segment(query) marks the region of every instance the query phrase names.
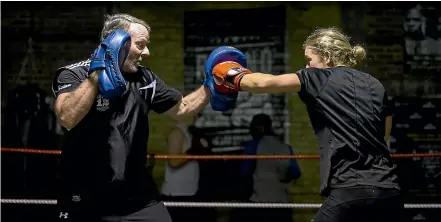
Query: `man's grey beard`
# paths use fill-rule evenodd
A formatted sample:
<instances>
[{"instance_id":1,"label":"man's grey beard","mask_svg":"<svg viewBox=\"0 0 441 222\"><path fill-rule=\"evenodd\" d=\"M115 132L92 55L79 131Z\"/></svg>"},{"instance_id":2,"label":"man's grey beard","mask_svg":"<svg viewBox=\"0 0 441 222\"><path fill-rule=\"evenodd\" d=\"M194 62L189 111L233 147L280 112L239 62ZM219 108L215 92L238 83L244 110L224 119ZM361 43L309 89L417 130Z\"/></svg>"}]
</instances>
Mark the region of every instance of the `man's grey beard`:
<instances>
[{"instance_id":1,"label":"man's grey beard","mask_svg":"<svg viewBox=\"0 0 441 222\"><path fill-rule=\"evenodd\" d=\"M123 72L128 73L136 73L138 70L138 65L137 67L136 62L131 63L133 62L129 63L128 65L128 63L124 63L123 67L122 71L123 69Z\"/></svg>"}]
</instances>

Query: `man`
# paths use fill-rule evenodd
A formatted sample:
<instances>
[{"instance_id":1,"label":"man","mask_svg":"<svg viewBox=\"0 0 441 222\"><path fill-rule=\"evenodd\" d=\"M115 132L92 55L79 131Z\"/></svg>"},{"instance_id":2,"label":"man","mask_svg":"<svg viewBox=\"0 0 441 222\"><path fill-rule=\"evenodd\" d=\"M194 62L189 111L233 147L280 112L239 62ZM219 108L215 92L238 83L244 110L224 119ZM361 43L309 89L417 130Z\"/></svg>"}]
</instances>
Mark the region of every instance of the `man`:
<instances>
[{"instance_id":1,"label":"man","mask_svg":"<svg viewBox=\"0 0 441 222\"><path fill-rule=\"evenodd\" d=\"M305 58L307 63L306 68L291 74L274 75L259 73L253 73L237 62L224 61L215 65L211 73L215 80L214 88L226 95L230 93L234 94L241 90L256 93L269 93L274 94L292 92L296 92L307 107L311 122L319 143L321 180L320 188L321 194L327 198L313 221L319 222L330 221L402 221L402 213L404 206L400 191L396 171L384 139L389 136L391 119L390 106L386 91L381 82L369 74L353 69L357 64L366 57L365 50L359 46L352 47L349 42L349 38L336 28L320 28L313 32L304 42Z\"/></svg>"},{"instance_id":2,"label":"man","mask_svg":"<svg viewBox=\"0 0 441 222\"><path fill-rule=\"evenodd\" d=\"M148 47L151 29L146 22L126 14L116 14L106 17L101 35L102 42L93 55L91 59L60 68L57 72L53 84L56 101L54 108L59 123L68 130L66 140L62 148L61 163L61 179L58 203L60 210L58 217L64 221L125 221L134 220L139 221L170 222L171 219L164 204L159 201L159 192L146 166L146 158L149 129L148 115L149 111L166 114L177 120L193 116L205 107L209 100L210 92L204 85L184 98L181 93L165 84L160 77L149 69L140 65L142 60L150 55ZM105 51L103 47L116 48L120 51ZM109 75L121 71L125 84L120 75ZM129 44L123 40L130 36Z\"/></svg>"},{"instance_id":3,"label":"man","mask_svg":"<svg viewBox=\"0 0 441 222\"><path fill-rule=\"evenodd\" d=\"M289 196L288 189L289 183L294 179L298 179L301 174L300 169L295 159L258 160L250 159L243 160L241 171L244 182L247 187L251 192L247 191L243 192L248 194L247 200L254 202L258 202L285 203L289 202ZM253 117L250 126L250 132L253 139L246 144L244 151L244 155L291 155L293 152L291 147L278 139L274 134L272 130L272 121L269 115L263 114L258 114ZM275 218L281 222L292 222L292 209L288 208L268 208L266 209L244 209L245 214L242 221L271 222Z\"/></svg>"}]
</instances>

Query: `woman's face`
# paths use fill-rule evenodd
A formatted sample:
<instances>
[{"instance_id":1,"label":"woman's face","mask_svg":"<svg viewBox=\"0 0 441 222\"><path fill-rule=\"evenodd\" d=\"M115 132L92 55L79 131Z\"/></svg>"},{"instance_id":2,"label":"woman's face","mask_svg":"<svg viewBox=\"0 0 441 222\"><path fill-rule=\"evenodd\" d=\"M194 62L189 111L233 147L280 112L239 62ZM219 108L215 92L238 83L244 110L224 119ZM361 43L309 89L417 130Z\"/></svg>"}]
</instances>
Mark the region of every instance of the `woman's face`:
<instances>
[{"instance_id":1,"label":"woman's face","mask_svg":"<svg viewBox=\"0 0 441 222\"><path fill-rule=\"evenodd\" d=\"M306 68L311 68L309 67L316 68L329 68L329 66L325 63L324 59L317 54L312 48L308 47L306 47L304 53L304 54L306 61Z\"/></svg>"}]
</instances>

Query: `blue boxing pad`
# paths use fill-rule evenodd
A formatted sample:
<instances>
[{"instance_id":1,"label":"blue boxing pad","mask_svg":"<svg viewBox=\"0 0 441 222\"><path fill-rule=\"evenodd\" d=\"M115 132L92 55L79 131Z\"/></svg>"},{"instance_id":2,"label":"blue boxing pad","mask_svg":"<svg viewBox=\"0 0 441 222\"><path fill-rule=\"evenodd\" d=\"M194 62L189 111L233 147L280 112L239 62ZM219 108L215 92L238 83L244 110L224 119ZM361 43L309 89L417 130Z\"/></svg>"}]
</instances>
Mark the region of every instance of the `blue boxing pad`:
<instances>
[{"instance_id":1,"label":"blue boxing pad","mask_svg":"<svg viewBox=\"0 0 441 222\"><path fill-rule=\"evenodd\" d=\"M212 71L215 66L220 63L227 61L233 61L238 63L246 68L247 66L247 62L246 57L243 52L233 47L229 46L221 46L212 51L207 60L205 64L205 79L203 84L209 88L211 93L210 102L212 109L216 111L227 111L233 107L238 97L238 93L233 93L227 94L216 91L214 87L214 80L212 75Z\"/></svg>"},{"instance_id":2,"label":"blue boxing pad","mask_svg":"<svg viewBox=\"0 0 441 222\"><path fill-rule=\"evenodd\" d=\"M92 56L89 71L89 73L99 69L98 79L100 92L103 98L110 99L122 95L126 89L126 83L121 73L120 69L124 63L129 53L131 42L130 34L122 30L115 30L105 39L101 43Z\"/></svg>"}]
</instances>

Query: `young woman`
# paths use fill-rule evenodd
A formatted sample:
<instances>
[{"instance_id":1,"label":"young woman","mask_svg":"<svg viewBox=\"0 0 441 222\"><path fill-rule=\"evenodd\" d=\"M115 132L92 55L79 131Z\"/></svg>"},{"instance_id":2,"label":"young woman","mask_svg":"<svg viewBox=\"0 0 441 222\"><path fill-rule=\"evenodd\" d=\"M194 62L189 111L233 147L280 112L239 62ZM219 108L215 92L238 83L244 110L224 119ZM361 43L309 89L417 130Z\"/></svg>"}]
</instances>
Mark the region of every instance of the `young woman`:
<instances>
[{"instance_id":1,"label":"young woman","mask_svg":"<svg viewBox=\"0 0 441 222\"><path fill-rule=\"evenodd\" d=\"M307 64L306 68L291 74L276 75L260 73L253 73L234 62L225 62L215 66L212 73L216 81L215 88L224 88L220 90L245 91L253 93L266 93L275 94L291 92L296 92L307 107L311 122L318 140L320 156L320 193L327 198L313 221L319 222L330 221L399 221L404 207L397 178L396 169L385 141L389 136L391 125L391 112L386 91L380 81L371 75L353 68L366 57L366 53L362 46L352 47L347 36L336 28L321 28L314 31L304 42L304 52Z\"/></svg>"}]
</instances>

